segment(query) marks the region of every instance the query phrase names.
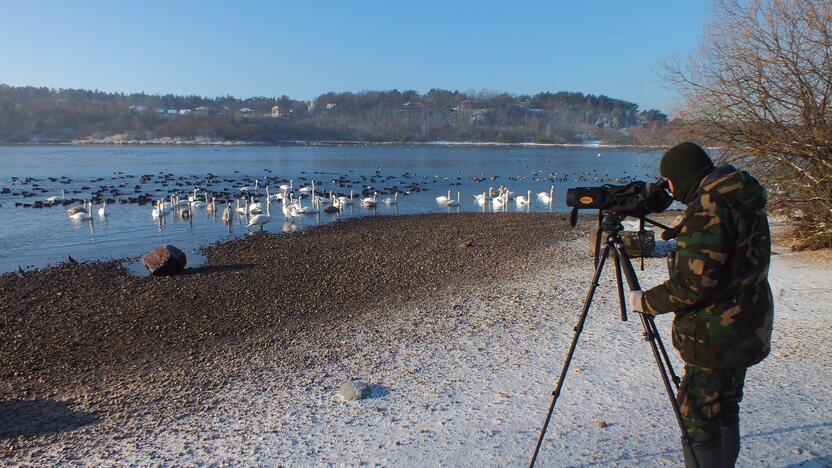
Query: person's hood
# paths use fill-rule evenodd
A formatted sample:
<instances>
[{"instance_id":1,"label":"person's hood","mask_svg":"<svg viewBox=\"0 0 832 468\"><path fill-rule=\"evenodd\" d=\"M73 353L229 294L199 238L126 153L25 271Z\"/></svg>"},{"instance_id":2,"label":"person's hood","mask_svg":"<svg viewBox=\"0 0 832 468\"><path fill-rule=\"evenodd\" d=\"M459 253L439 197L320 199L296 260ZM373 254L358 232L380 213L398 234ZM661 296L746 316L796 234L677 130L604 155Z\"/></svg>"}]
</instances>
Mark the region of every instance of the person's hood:
<instances>
[{"instance_id":1,"label":"person's hood","mask_svg":"<svg viewBox=\"0 0 832 468\"><path fill-rule=\"evenodd\" d=\"M699 189L700 194L709 193L718 193L723 196L732 200L736 203L754 210L763 209L767 203L767 195L765 190L754 177L744 171L738 171L733 166L727 165L715 169L703 179Z\"/></svg>"}]
</instances>

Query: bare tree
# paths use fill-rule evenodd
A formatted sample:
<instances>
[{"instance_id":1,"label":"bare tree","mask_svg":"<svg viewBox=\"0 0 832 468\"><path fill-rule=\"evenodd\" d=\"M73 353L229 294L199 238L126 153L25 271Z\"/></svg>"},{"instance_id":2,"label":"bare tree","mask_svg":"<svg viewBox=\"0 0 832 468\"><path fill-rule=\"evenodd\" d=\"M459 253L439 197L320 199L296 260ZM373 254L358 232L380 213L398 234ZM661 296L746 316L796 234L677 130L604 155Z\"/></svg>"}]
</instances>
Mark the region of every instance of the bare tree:
<instances>
[{"instance_id":1,"label":"bare tree","mask_svg":"<svg viewBox=\"0 0 832 468\"><path fill-rule=\"evenodd\" d=\"M815 248L832 245L832 109L832 2L825 0L715 0L713 19L706 25L701 46L687 60L664 64L666 75L685 98L690 119L701 123L701 135L723 147L725 158L749 167L767 183L773 204L789 209L796 219L796 233L800 239L799 248Z\"/></svg>"}]
</instances>

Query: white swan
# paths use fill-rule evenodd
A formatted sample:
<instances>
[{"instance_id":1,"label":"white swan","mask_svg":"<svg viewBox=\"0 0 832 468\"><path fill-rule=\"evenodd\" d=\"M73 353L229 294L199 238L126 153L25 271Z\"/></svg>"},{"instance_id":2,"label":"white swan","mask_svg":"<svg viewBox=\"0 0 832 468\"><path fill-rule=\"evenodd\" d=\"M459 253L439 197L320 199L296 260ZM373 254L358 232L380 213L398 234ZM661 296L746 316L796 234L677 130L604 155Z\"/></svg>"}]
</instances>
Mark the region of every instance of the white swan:
<instances>
[{"instance_id":1,"label":"white swan","mask_svg":"<svg viewBox=\"0 0 832 468\"><path fill-rule=\"evenodd\" d=\"M295 215L300 215L313 214L318 213L318 210L313 207L306 207L302 205L302 195L300 195L295 203L295 210L294 208Z\"/></svg>"},{"instance_id":2,"label":"white swan","mask_svg":"<svg viewBox=\"0 0 832 468\"><path fill-rule=\"evenodd\" d=\"M501 193L501 194L497 196L492 198L491 201L492 207L495 209L499 209L503 207L507 202L505 193Z\"/></svg>"},{"instance_id":3,"label":"white swan","mask_svg":"<svg viewBox=\"0 0 832 468\"><path fill-rule=\"evenodd\" d=\"M189 197L191 203L190 203L193 208L204 207L208 204L198 199L197 195L197 191L195 188L193 197Z\"/></svg>"},{"instance_id":4,"label":"white swan","mask_svg":"<svg viewBox=\"0 0 832 468\"><path fill-rule=\"evenodd\" d=\"M99 208L98 213L99 217L104 217L108 216L109 213L107 209L107 204L106 200L104 200L101 207Z\"/></svg>"},{"instance_id":5,"label":"white swan","mask_svg":"<svg viewBox=\"0 0 832 468\"><path fill-rule=\"evenodd\" d=\"M151 216L155 219L157 219L161 217L164 217L165 213L163 206L161 201L158 201L154 202L154 207L151 211Z\"/></svg>"},{"instance_id":6,"label":"white swan","mask_svg":"<svg viewBox=\"0 0 832 468\"><path fill-rule=\"evenodd\" d=\"M449 207L453 207L460 206L460 192L457 192L457 196L456 200L450 199L444 204Z\"/></svg>"},{"instance_id":7,"label":"white swan","mask_svg":"<svg viewBox=\"0 0 832 468\"><path fill-rule=\"evenodd\" d=\"M397 198L398 192L395 192L393 198L387 197L381 202L386 205L396 205L397 203Z\"/></svg>"},{"instance_id":8,"label":"white swan","mask_svg":"<svg viewBox=\"0 0 832 468\"><path fill-rule=\"evenodd\" d=\"M248 214L248 200L245 198L243 199L244 203L242 206L239 199L237 199L236 204L237 202L236 211L239 215L244 215Z\"/></svg>"},{"instance_id":9,"label":"white swan","mask_svg":"<svg viewBox=\"0 0 832 468\"><path fill-rule=\"evenodd\" d=\"M266 214L258 214L250 218L247 227L260 226L260 230L263 231L263 226L271 221L270 210L270 204L272 203L266 202Z\"/></svg>"},{"instance_id":10,"label":"white swan","mask_svg":"<svg viewBox=\"0 0 832 468\"><path fill-rule=\"evenodd\" d=\"M70 219L77 220L92 220L92 202L90 201L88 205L87 211L81 211L70 215Z\"/></svg>"},{"instance_id":11,"label":"white swan","mask_svg":"<svg viewBox=\"0 0 832 468\"><path fill-rule=\"evenodd\" d=\"M297 208L293 200L293 194L289 194L288 202L284 202L282 206L282 210L285 217L291 221L297 215L296 208Z\"/></svg>"},{"instance_id":12,"label":"white swan","mask_svg":"<svg viewBox=\"0 0 832 468\"><path fill-rule=\"evenodd\" d=\"M230 223L232 219L232 214L230 206L226 201L225 207L222 214L222 220L226 223Z\"/></svg>"},{"instance_id":13,"label":"white swan","mask_svg":"<svg viewBox=\"0 0 832 468\"><path fill-rule=\"evenodd\" d=\"M63 188L61 191L61 195L60 197L56 196L52 196L45 199L46 202L51 204L55 203L59 200L65 200L65 192Z\"/></svg>"},{"instance_id":14,"label":"white swan","mask_svg":"<svg viewBox=\"0 0 832 468\"><path fill-rule=\"evenodd\" d=\"M449 190L448 189L447 196L442 196L436 197L436 202L440 204L447 204L451 199L451 191Z\"/></svg>"},{"instance_id":15,"label":"white swan","mask_svg":"<svg viewBox=\"0 0 832 468\"><path fill-rule=\"evenodd\" d=\"M349 197L344 196L340 196L338 197L339 207L342 207L346 205L350 205L354 203L353 198L353 194L355 193L351 189Z\"/></svg>"},{"instance_id":16,"label":"white swan","mask_svg":"<svg viewBox=\"0 0 832 468\"><path fill-rule=\"evenodd\" d=\"M374 194L372 198L365 198L361 200L360 205L363 208L371 208L376 206L376 198L377 194L375 191Z\"/></svg>"},{"instance_id":17,"label":"white swan","mask_svg":"<svg viewBox=\"0 0 832 468\"><path fill-rule=\"evenodd\" d=\"M541 192L537 194L538 200L543 203L546 204L551 204L551 203L553 199L554 186L552 186L550 190L550 192Z\"/></svg>"},{"instance_id":18,"label":"white swan","mask_svg":"<svg viewBox=\"0 0 832 468\"><path fill-rule=\"evenodd\" d=\"M523 207L528 205L531 197L531 190L529 190L527 194L527 196L520 195L515 198L515 202L517 207Z\"/></svg>"}]
</instances>

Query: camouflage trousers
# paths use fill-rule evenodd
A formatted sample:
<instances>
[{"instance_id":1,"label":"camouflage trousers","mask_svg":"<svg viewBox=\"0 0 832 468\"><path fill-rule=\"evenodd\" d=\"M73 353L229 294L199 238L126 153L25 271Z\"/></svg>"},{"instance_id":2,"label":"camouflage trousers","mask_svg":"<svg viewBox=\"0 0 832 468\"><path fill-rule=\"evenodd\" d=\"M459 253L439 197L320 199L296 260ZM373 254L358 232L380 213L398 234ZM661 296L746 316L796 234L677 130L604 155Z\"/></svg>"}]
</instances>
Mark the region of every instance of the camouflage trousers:
<instances>
[{"instance_id":1,"label":"camouflage trousers","mask_svg":"<svg viewBox=\"0 0 832 468\"><path fill-rule=\"evenodd\" d=\"M742 399L744 382L746 374L746 368L730 369L711 369L686 365L680 389L677 395L677 399L685 426L694 443L703 445L713 443L720 440L722 422L727 422L732 418L736 418L739 412L739 404Z\"/></svg>"}]
</instances>

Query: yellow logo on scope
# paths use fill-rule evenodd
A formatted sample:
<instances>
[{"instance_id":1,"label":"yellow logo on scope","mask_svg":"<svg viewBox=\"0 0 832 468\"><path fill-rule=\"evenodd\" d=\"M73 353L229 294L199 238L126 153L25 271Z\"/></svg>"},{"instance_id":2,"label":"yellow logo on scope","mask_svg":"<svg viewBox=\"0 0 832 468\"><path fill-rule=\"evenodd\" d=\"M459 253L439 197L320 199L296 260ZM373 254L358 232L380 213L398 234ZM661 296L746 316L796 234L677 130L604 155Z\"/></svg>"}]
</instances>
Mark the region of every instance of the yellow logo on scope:
<instances>
[{"instance_id":1,"label":"yellow logo on scope","mask_svg":"<svg viewBox=\"0 0 832 468\"><path fill-rule=\"evenodd\" d=\"M586 195L579 198L579 202L584 205L592 204L594 202L594 198Z\"/></svg>"}]
</instances>

